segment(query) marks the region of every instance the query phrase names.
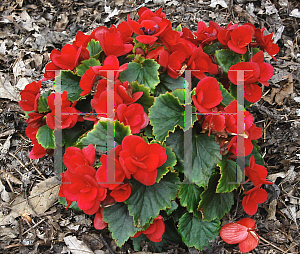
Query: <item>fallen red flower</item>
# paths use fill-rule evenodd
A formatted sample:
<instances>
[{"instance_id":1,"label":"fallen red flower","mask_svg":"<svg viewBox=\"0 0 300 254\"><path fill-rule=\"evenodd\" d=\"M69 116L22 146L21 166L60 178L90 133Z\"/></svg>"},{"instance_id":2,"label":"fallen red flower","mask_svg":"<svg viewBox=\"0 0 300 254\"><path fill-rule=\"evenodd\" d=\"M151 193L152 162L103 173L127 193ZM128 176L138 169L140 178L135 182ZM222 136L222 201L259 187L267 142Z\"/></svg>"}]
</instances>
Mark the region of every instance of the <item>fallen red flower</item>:
<instances>
[{"instance_id":1,"label":"fallen red flower","mask_svg":"<svg viewBox=\"0 0 300 254\"><path fill-rule=\"evenodd\" d=\"M254 215L257 211L259 202L260 203L264 203L267 200L268 194L264 189L260 189L260 188L262 185L261 183L250 190L246 192L245 191L245 195L242 201L242 204L245 212L250 215Z\"/></svg>"},{"instance_id":2,"label":"fallen red flower","mask_svg":"<svg viewBox=\"0 0 300 254\"><path fill-rule=\"evenodd\" d=\"M142 234L145 234L150 241L154 242L158 242L162 241L162 237L164 232L165 232L165 226L163 217L160 214L155 220L154 218L153 222L146 230L137 232L134 236L134 239Z\"/></svg>"},{"instance_id":3,"label":"fallen red flower","mask_svg":"<svg viewBox=\"0 0 300 254\"><path fill-rule=\"evenodd\" d=\"M244 253L248 252L252 250L258 245L259 241L259 237L255 231L256 231L256 225L254 220L250 218L244 218L234 223L229 223L223 226L220 231L220 235L221 237L226 243L231 244L235 244L239 243L239 248L242 253Z\"/></svg>"},{"instance_id":4,"label":"fallen red flower","mask_svg":"<svg viewBox=\"0 0 300 254\"><path fill-rule=\"evenodd\" d=\"M39 144L37 140L34 140L32 141L33 147L30 153L29 154L29 158L32 159L37 159L41 158L47 154L47 153L44 147Z\"/></svg>"}]
</instances>

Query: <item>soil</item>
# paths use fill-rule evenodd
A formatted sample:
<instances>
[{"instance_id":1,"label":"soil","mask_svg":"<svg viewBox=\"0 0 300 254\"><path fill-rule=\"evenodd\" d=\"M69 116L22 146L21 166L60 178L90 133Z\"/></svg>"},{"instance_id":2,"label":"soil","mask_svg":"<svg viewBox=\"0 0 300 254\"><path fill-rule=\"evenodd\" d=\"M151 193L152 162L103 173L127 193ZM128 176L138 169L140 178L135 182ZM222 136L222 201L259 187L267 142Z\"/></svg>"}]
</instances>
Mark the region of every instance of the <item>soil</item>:
<instances>
[{"instance_id":1,"label":"soil","mask_svg":"<svg viewBox=\"0 0 300 254\"><path fill-rule=\"evenodd\" d=\"M299 17L300 3L295 0L202 0L195 1L171 0L106 0L85 1L81 0L37 0L2 0L0 4L0 165L1 180L0 185L1 198L0 203L0 253L70 253L63 238L71 235L82 241L95 253L133 253L130 240L121 249L117 247L107 230L98 231L93 228L92 217L70 209L66 210L58 201L45 206L42 213L36 214L32 211L32 204L28 200L34 188L39 188L40 184L49 179L55 184L57 174L53 169L53 158L48 156L34 161L27 159L32 144L25 134L26 123L24 119L24 113L18 105L19 93L28 83L42 79L45 65L49 62L49 53L54 49L60 50L63 45L71 41L79 30L88 33L100 25L110 26L125 21L128 14L133 19L137 19L137 10L144 5L154 11L161 6L175 28L178 24L196 31L198 21L208 22L212 19L223 26L231 22L240 24L251 22L257 27L265 26L268 33L274 32L275 42L281 47L275 61L268 57L266 61L274 65L275 73L268 87L264 87L263 98L248 110L254 115L256 124L263 129L263 136L258 143L269 173L269 179L276 183L268 189L270 199L261 206L253 217L257 223L261 242L251 253L299 253L300 249L299 225L300 221L300 173L300 111L299 107L300 99L300 53L299 48L300 40ZM218 237L212 244L212 248L199 253L239 253L238 247L226 244ZM171 243L164 248L164 253L198 253L196 249ZM240 206L236 205L223 219L223 224L246 216ZM151 253L151 247L145 244L142 253ZM15 204L17 199L24 203L21 207ZM48 88L45 82L43 89ZM51 199L51 194L46 199Z\"/></svg>"}]
</instances>

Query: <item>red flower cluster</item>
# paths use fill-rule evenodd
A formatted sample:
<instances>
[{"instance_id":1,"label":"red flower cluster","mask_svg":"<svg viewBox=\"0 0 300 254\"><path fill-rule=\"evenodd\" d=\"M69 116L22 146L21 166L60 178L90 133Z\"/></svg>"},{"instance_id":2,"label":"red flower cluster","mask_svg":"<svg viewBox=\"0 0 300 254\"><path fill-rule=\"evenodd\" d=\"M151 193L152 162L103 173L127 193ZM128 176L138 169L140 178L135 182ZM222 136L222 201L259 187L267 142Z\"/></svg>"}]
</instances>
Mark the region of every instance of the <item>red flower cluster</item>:
<instances>
[{"instance_id":1,"label":"red flower cluster","mask_svg":"<svg viewBox=\"0 0 300 254\"><path fill-rule=\"evenodd\" d=\"M158 242L162 241L162 236L165 231L165 226L163 217L160 215L155 219L154 219L152 224L145 230L137 232L134 236L134 239L142 234L146 235L149 240L153 242Z\"/></svg>"},{"instance_id":2,"label":"red flower cluster","mask_svg":"<svg viewBox=\"0 0 300 254\"><path fill-rule=\"evenodd\" d=\"M80 111L79 111L75 108L76 102L71 105L71 102L67 100L67 93L65 90L62 94L58 93L53 93L47 97L49 107L51 111L51 112L46 115L46 122L49 128L54 130L55 128L64 129L70 129L76 125L77 121L83 121L83 117L81 116L80 115ZM61 104L61 113L58 117L56 114L56 104Z\"/></svg>"},{"instance_id":3,"label":"red flower cluster","mask_svg":"<svg viewBox=\"0 0 300 254\"><path fill-rule=\"evenodd\" d=\"M259 243L259 237L257 233L255 232L256 230L256 225L254 220L250 218L244 218L234 223L229 223L225 225L221 228L220 235L221 237L226 243L231 244L239 244L239 248L242 253L246 253L249 252L255 248Z\"/></svg>"},{"instance_id":4,"label":"red flower cluster","mask_svg":"<svg viewBox=\"0 0 300 254\"><path fill-rule=\"evenodd\" d=\"M219 105L223 98L217 80L211 77L207 77L199 82L196 88L196 95L192 97L194 104L200 113L207 113L203 116L202 125L202 130L209 130L209 136L211 132L216 133L229 134L233 136L228 140L227 138L227 150L237 156L247 156L252 152L253 146L251 141L259 139L262 135L262 130L253 123L254 121L252 115L247 111L244 112L244 133L237 133L237 100L232 101L227 107L224 107ZM237 138L238 134L244 138L244 147L237 149Z\"/></svg>"},{"instance_id":5,"label":"red flower cluster","mask_svg":"<svg viewBox=\"0 0 300 254\"><path fill-rule=\"evenodd\" d=\"M68 169L62 175L62 182L59 195L66 198L68 206L69 207L73 201L78 201L78 207L87 214L91 215L96 213L95 222L95 226L99 229L105 228L107 224L102 221L102 212L101 207L116 202L122 202L128 199L131 193L131 186L128 180L132 175L135 179L148 186L152 185L156 182L157 172L157 168L164 164L167 159L166 150L158 144L147 144L142 137L130 135L125 137L120 145L111 150L108 155L102 155L100 159L101 165L96 171L93 167L95 159L95 147L91 144L81 150L75 147L70 147L66 149L63 159L64 164ZM109 174L114 174L114 179L112 183L110 178ZM158 221L158 226L162 223Z\"/></svg>"},{"instance_id":6,"label":"red flower cluster","mask_svg":"<svg viewBox=\"0 0 300 254\"><path fill-rule=\"evenodd\" d=\"M263 184L274 184L266 179L267 173L267 169L261 165L255 164L255 159L252 155L249 162L249 166L245 168L245 174L248 178L249 179L246 181L251 181L255 187L245 193L245 197L244 197L242 202L245 212L250 215L254 215L256 212L258 208L258 204L261 203L265 202L267 200L268 194L265 190L260 188Z\"/></svg>"},{"instance_id":7,"label":"red flower cluster","mask_svg":"<svg viewBox=\"0 0 300 254\"><path fill-rule=\"evenodd\" d=\"M264 58L263 51L260 51L251 58L249 62L241 62L231 66L228 73L228 77L231 82L236 85L239 85L238 81L243 81L244 87L244 95L245 99L252 103L256 102L260 99L262 95L262 91L259 85L257 84L258 82L266 86L269 86L268 80L273 76L274 72L274 68L269 64L263 62ZM242 80L238 80L238 71L242 71L244 79Z\"/></svg>"},{"instance_id":8,"label":"red flower cluster","mask_svg":"<svg viewBox=\"0 0 300 254\"><path fill-rule=\"evenodd\" d=\"M114 84L114 102L115 120L118 120L131 128L131 133L135 134L140 132L140 130L144 128L148 125L149 121L148 115L144 111L143 107L139 104L135 103L143 94L143 92L132 93L132 87L127 81L123 83L118 80L116 80ZM95 109L98 118L102 117L107 118L107 98L108 100L107 91L107 80L103 79L98 82L97 91L92 100L91 101L91 105L93 109Z\"/></svg>"}]
</instances>

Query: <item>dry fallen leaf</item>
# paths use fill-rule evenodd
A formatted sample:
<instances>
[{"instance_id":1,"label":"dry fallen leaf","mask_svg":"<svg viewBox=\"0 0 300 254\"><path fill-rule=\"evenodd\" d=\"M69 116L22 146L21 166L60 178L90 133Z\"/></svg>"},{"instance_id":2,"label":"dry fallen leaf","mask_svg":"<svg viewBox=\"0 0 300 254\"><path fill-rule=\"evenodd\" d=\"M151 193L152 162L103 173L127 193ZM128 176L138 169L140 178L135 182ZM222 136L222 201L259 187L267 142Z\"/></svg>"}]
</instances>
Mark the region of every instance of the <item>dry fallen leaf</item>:
<instances>
[{"instance_id":1,"label":"dry fallen leaf","mask_svg":"<svg viewBox=\"0 0 300 254\"><path fill-rule=\"evenodd\" d=\"M94 253L84 242L80 241L75 237L77 236L68 236L64 238L65 243L68 247L68 251L69 250L74 254L83 254L81 253L90 254L94 254Z\"/></svg>"},{"instance_id":2,"label":"dry fallen leaf","mask_svg":"<svg viewBox=\"0 0 300 254\"><path fill-rule=\"evenodd\" d=\"M19 195L15 198L10 206L9 206L8 202L5 206L10 208L11 210L8 215L4 215L0 212L0 226L10 224L12 220L24 214L39 214L43 213L53 205L58 199L58 194L60 186L60 179L57 177L53 177L39 183L32 189L31 194L26 200L23 194ZM27 202L28 199L28 204ZM29 207L28 205L29 202Z\"/></svg>"}]
</instances>

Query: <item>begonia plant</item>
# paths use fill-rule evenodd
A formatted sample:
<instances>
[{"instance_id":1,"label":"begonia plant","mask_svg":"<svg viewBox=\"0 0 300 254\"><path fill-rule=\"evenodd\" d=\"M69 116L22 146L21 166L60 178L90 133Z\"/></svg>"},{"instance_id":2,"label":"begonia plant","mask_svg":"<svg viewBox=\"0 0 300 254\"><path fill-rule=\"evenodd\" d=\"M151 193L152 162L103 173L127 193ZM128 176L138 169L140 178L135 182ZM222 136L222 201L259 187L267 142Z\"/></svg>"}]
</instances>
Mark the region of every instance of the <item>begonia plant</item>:
<instances>
[{"instance_id":1,"label":"begonia plant","mask_svg":"<svg viewBox=\"0 0 300 254\"><path fill-rule=\"evenodd\" d=\"M238 195L242 195L242 205L246 214L251 216L256 213L259 205L266 201L268 194L263 188L265 184L273 184L266 179L267 172L256 144L263 132L254 122L254 117L245 109L262 97L261 85L268 86L268 81L274 73L274 68L263 60L265 51L274 59L280 48L272 41L272 34L264 35L264 28L260 29L249 23L241 25L229 23L225 28L212 21L207 25L200 21L196 31L178 26L174 29L161 8L154 12L143 6L138 12L139 17L136 22L128 15L127 20L108 28L101 25L88 35L78 31L75 39L60 50L53 49L50 55L51 62L46 65L44 79L27 85L21 93L20 107L26 112L26 134L32 141L33 147L29 155L29 159L39 159L47 154L56 156L55 166L62 178L59 194L61 202L68 208L78 209L94 218L94 226L98 231L107 227L119 247L131 238L135 250L140 250L142 241L149 241L156 251L161 251L167 242L183 243L188 247L194 247L201 250L219 235L228 244L238 244L241 252L248 252L257 246L259 242L254 219L244 218L221 227L221 220L232 208ZM45 80L53 82L53 89L41 94L41 88ZM62 153L61 160L56 155L58 150Z\"/></svg>"}]
</instances>

